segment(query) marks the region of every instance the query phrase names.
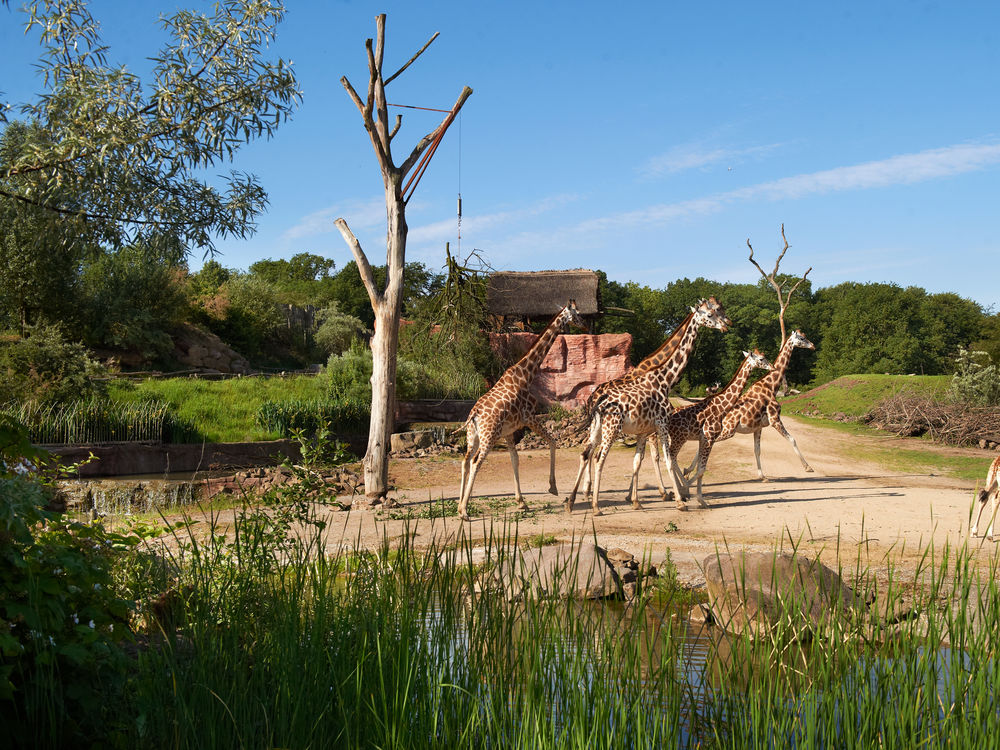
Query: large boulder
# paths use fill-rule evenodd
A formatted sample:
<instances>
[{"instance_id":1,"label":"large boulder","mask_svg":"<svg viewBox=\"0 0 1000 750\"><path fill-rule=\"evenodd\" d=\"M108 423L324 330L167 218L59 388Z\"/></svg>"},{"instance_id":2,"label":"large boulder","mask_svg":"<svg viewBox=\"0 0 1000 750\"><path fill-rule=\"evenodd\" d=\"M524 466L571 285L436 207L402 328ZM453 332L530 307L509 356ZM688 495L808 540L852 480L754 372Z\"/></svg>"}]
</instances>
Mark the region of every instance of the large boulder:
<instances>
[{"instance_id":1,"label":"large boulder","mask_svg":"<svg viewBox=\"0 0 1000 750\"><path fill-rule=\"evenodd\" d=\"M501 589L508 601L518 601L532 595L544 598L562 598L601 599L621 596L622 584L612 565L601 548L591 543L555 545L515 552L504 560L493 572L494 583Z\"/></svg>"},{"instance_id":2,"label":"large boulder","mask_svg":"<svg viewBox=\"0 0 1000 750\"><path fill-rule=\"evenodd\" d=\"M703 563L703 567L711 612L715 624L733 633L747 632L756 636L769 632L781 619L790 623L794 633L803 638L824 630L837 618L852 617L860 611L858 599L837 573L818 561L803 556L773 553L749 553L734 555L720 553L708 556Z\"/></svg>"},{"instance_id":3,"label":"large boulder","mask_svg":"<svg viewBox=\"0 0 1000 750\"><path fill-rule=\"evenodd\" d=\"M174 357L181 363L193 369L223 373L249 374L251 370L249 361L224 343L218 336L189 324L185 323L174 333Z\"/></svg>"},{"instance_id":4,"label":"large boulder","mask_svg":"<svg viewBox=\"0 0 1000 750\"><path fill-rule=\"evenodd\" d=\"M587 334L558 336L544 359L532 385L532 391L544 403L557 403L568 409L580 407L599 384L623 375L630 369L629 352L632 341L631 333L592 335ZM526 353L539 337L534 333L510 333L506 334L490 334L490 344L504 361L516 361Z\"/></svg>"}]
</instances>

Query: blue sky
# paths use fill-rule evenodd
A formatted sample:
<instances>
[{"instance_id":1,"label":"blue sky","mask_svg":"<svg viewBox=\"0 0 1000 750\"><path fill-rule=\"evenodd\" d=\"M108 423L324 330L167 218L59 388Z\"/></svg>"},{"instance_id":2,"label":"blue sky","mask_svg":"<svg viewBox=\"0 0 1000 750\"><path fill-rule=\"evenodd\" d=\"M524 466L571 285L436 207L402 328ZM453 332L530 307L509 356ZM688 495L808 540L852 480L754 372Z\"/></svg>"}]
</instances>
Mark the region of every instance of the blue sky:
<instances>
[{"instance_id":1,"label":"blue sky","mask_svg":"<svg viewBox=\"0 0 1000 750\"><path fill-rule=\"evenodd\" d=\"M384 262L384 200L377 165L358 113L338 81L345 73L359 91L368 83L364 39L375 34L374 16L387 12L386 72L394 72L437 30L442 36L388 89L390 102L447 109L466 84L475 89L408 206L408 258L440 268L446 242L457 248L456 197L463 194L462 254L475 248L498 270L602 268L611 278L659 287L684 276L748 283L759 276L747 260L748 237L766 269L779 251L782 222L791 246L781 270L800 273L810 266L814 288L852 280L917 285L931 292L950 291L1000 309L1000 205L1000 2L681 3L537 2L290 2L271 54L292 60L304 93L304 104L273 140L244 147L234 167L257 174L270 195L270 207L251 241L220 240L221 263L240 269L261 258L287 258L303 250L332 257L340 267L352 257L332 221L346 217L373 263ZM140 71L163 40L155 19L176 5L162 2L101 0L90 7L102 21L111 59ZM31 98L42 86L32 67L40 48L22 34L20 13L0 7L0 45L5 59L0 88L10 103ZM394 143L397 163L441 119L439 114L401 110L404 127Z\"/></svg>"}]
</instances>

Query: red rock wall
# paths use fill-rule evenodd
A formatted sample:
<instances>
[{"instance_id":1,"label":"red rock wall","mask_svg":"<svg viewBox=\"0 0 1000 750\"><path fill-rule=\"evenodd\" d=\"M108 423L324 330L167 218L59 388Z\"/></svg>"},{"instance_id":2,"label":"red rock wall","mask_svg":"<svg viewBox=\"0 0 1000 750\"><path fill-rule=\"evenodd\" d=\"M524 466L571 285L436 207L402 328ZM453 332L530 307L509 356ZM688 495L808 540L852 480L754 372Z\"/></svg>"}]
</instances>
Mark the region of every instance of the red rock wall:
<instances>
[{"instance_id":1,"label":"red rock wall","mask_svg":"<svg viewBox=\"0 0 1000 750\"><path fill-rule=\"evenodd\" d=\"M531 390L546 403L556 403L570 409L582 406L590 394L599 384L620 376L632 368L628 357L632 339L630 333L592 335L562 335L557 337L543 362ZM490 334L490 344L504 361L515 362L528 351L538 336L532 333L513 333L509 334Z\"/></svg>"}]
</instances>

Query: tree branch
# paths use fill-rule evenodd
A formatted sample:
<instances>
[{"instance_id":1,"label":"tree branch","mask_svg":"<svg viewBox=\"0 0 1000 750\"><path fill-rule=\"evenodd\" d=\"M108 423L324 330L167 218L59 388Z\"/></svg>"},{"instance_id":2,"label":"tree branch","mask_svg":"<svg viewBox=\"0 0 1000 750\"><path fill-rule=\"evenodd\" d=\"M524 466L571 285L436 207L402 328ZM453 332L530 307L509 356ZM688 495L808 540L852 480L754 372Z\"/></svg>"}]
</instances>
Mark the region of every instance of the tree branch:
<instances>
[{"instance_id":1,"label":"tree branch","mask_svg":"<svg viewBox=\"0 0 1000 750\"><path fill-rule=\"evenodd\" d=\"M785 295L777 279L780 263L789 247L785 234L783 222L781 228L781 234L783 241L783 247L776 260L774 268L770 275L766 274L754 258L754 251L748 237L746 243L750 250L749 260L758 270L762 276L776 292L779 304L779 321L783 346L786 339L786 330L784 318L785 311L790 303L791 297L795 291L805 280L812 268L810 267Z\"/></svg>"},{"instance_id":2,"label":"tree branch","mask_svg":"<svg viewBox=\"0 0 1000 750\"><path fill-rule=\"evenodd\" d=\"M334 222L351 250L359 269L359 274L368 294L373 311L377 312L382 301L382 295L377 288L372 268L356 237L349 227L345 219L339 218Z\"/></svg>"},{"instance_id":3,"label":"tree branch","mask_svg":"<svg viewBox=\"0 0 1000 750\"><path fill-rule=\"evenodd\" d=\"M435 32L432 36L418 52L413 55L407 63L406 63L398 70L384 81L385 85L387 85L396 78L410 66L430 45L438 37L440 32Z\"/></svg>"},{"instance_id":4,"label":"tree branch","mask_svg":"<svg viewBox=\"0 0 1000 750\"><path fill-rule=\"evenodd\" d=\"M470 87L465 86L462 91L452 109L439 126L432 132L423 137L400 167L400 175L406 175L420 157L423 152L433 141L442 136L444 132L449 126L473 91Z\"/></svg>"}]
</instances>

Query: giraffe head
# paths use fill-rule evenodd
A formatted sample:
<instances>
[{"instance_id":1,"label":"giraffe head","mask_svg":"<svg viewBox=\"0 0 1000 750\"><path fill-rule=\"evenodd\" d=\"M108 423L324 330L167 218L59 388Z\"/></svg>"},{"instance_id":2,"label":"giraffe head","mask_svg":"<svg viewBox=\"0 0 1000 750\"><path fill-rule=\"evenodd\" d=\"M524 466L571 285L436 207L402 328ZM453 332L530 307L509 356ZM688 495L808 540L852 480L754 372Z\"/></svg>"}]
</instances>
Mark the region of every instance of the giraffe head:
<instances>
[{"instance_id":1,"label":"giraffe head","mask_svg":"<svg viewBox=\"0 0 1000 750\"><path fill-rule=\"evenodd\" d=\"M773 365L760 350L755 348L752 352L743 352L744 357L752 369L756 369L773 370Z\"/></svg>"},{"instance_id":2,"label":"giraffe head","mask_svg":"<svg viewBox=\"0 0 1000 750\"><path fill-rule=\"evenodd\" d=\"M715 328L724 332L727 331L732 322L726 315L720 303L719 303L714 296L701 300L697 306L691 308L691 312L694 314L693 325Z\"/></svg>"},{"instance_id":3,"label":"giraffe head","mask_svg":"<svg viewBox=\"0 0 1000 750\"><path fill-rule=\"evenodd\" d=\"M586 331L587 327L585 322L579 313L576 306L575 300L570 299L568 303L560 312L557 317L560 330L564 331L571 327Z\"/></svg>"},{"instance_id":4,"label":"giraffe head","mask_svg":"<svg viewBox=\"0 0 1000 750\"><path fill-rule=\"evenodd\" d=\"M791 346L815 350L815 345L807 339L798 328L789 335L788 342Z\"/></svg>"}]
</instances>

